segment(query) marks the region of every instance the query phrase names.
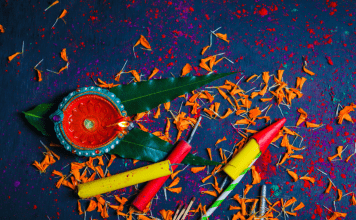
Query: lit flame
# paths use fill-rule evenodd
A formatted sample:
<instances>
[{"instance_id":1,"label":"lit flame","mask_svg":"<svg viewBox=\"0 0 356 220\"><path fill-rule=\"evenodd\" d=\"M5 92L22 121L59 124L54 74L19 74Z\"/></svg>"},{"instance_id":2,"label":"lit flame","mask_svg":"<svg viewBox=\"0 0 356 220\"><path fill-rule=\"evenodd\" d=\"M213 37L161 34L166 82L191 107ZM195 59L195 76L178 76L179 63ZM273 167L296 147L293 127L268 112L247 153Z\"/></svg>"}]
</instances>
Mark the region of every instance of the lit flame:
<instances>
[{"instance_id":1,"label":"lit flame","mask_svg":"<svg viewBox=\"0 0 356 220\"><path fill-rule=\"evenodd\" d=\"M124 122L120 122L117 124L121 127L127 127L131 124L129 122L123 121Z\"/></svg>"},{"instance_id":2,"label":"lit flame","mask_svg":"<svg viewBox=\"0 0 356 220\"><path fill-rule=\"evenodd\" d=\"M105 127L119 126L123 128L125 128L129 126L130 124L130 123L126 121L122 121L122 122L115 123L107 126Z\"/></svg>"}]
</instances>

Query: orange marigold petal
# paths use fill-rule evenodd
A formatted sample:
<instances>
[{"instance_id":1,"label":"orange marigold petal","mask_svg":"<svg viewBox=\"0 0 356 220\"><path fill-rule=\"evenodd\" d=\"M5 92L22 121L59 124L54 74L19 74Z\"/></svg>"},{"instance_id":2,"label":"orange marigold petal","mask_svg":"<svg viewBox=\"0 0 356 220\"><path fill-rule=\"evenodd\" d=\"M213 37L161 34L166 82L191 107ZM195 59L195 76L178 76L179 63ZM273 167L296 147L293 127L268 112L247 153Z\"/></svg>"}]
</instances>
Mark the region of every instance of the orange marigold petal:
<instances>
[{"instance_id":1,"label":"orange marigold petal","mask_svg":"<svg viewBox=\"0 0 356 220\"><path fill-rule=\"evenodd\" d=\"M154 118L158 119L161 114L160 111L160 105L159 105L156 112L154 116Z\"/></svg>"},{"instance_id":2,"label":"orange marigold petal","mask_svg":"<svg viewBox=\"0 0 356 220\"><path fill-rule=\"evenodd\" d=\"M148 78L148 80L149 80L159 72L159 69L158 68L154 68L151 74Z\"/></svg>"},{"instance_id":3,"label":"orange marigold petal","mask_svg":"<svg viewBox=\"0 0 356 220\"><path fill-rule=\"evenodd\" d=\"M171 188L175 186L179 183L180 179L178 176L177 178L176 178L172 181L168 187L169 188Z\"/></svg>"},{"instance_id":4,"label":"orange marigold petal","mask_svg":"<svg viewBox=\"0 0 356 220\"><path fill-rule=\"evenodd\" d=\"M351 199L351 203L352 205L356 205L356 202L355 195L353 194Z\"/></svg>"},{"instance_id":5,"label":"orange marigold petal","mask_svg":"<svg viewBox=\"0 0 356 220\"><path fill-rule=\"evenodd\" d=\"M302 155L290 155L290 158L299 159L304 159Z\"/></svg>"},{"instance_id":6,"label":"orange marigold petal","mask_svg":"<svg viewBox=\"0 0 356 220\"><path fill-rule=\"evenodd\" d=\"M90 200L90 201L89 205L86 211L88 212L93 211L97 208L97 204L94 200Z\"/></svg>"},{"instance_id":7,"label":"orange marigold petal","mask_svg":"<svg viewBox=\"0 0 356 220\"><path fill-rule=\"evenodd\" d=\"M38 82L41 82L43 80L42 77L42 71L39 70L35 68L35 69L37 73L38 78Z\"/></svg>"},{"instance_id":8,"label":"orange marigold petal","mask_svg":"<svg viewBox=\"0 0 356 220\"><path fill-rule=\"evenodd\" d=\"M293 179L295 183L299 178L298 175L294 172L289 170L287 170L288 173Z\"/></svg>"},{"instance_id":9,"label":"orange marigold petal","mask_svg":"<svg viewBox=\"0 0 356 220\"><path fill-rule=\"evenodd\" d=\"M220 143L227 140L225 136L222 138L217 140L217 143L216 141L215 146Z\"/></svg>"},{"instance_id":10,"label":"orange marigold petal","mask_svg":"<svg viewBox=\"0 0 356 220\"><path fill-rule=\"evenodd\" d=\"M331 218L328 219L331 220L335 220L340 217L346 217L347 215L347 213L344 213L334 212Z\"/></svg>"},{"instance_id":11,"label":"orange marigold petal","mask_svg":"<svg viewBox=\"0 0 356 220\"><path fill-rule=\"evenodd\" d=\"M169 210L167 210L167 211L163 209L164 210L160 210L160 214L161 214L163 219L166 220L172 220L172 216L174 213L173 211Z\"/></svg>"},{"instance_id":12,"label":"orange marigold petal","mask_svg":"<svg viewBox=\"0 0 356 220\"><path fill-rule=\"evenodd\" d=\"M250 110L249 112L249 116L252 120L253 119L257 117L261 114L261 110L260 112L259 107L257 107L255 108Z\"/></svg>"},{"instance_id":13,"label":"orange marigold petal","mask_svg":"<svg viewBox=\"0 0 356 220\"><path fill-rule=\"evenodd\" d=\"M36 161L34 161L33 165L41 172L43 172L43 169L40 163Z\"/></svg>"},{"instance_id":14,"label":"orange marigold petal","mask_svg":"<svg viewBox=\"0 0 356 220\"><path fill-rule=\"evenodd\" d=\"M104 208L103 206L103 209L101 213L101 217L105 219L108 218L109 218L108 211L107 213L107 208L106 204Z\"/></svg>"},{"instance_id":15,"label":"orange marigold petal","mask_svg":"<svg viewBox=\"0 0 356 220\"><path fill-rule=\"evenodd\" d=\"M317 124L306 121L306 127L309 128L317 128L321 126L323 124Z\"/></svg>"},{"instance_id":16,"label":"orange marigold petal","mask_svg":"<svg viewBox=\"0 0 356 220\"><path fill-rule=\"evenodd\" d=\"M150 131L141 124L142 123L136 123L139 125L140 129L146 132L148 132Z\"/></svg>"},{"instance_id":17,"label":"orange marigold petal","mask_svg":"<svg viewBox=\"0 0 356 220\"><path fill-rule=\"evenodd\" d=\"M66 48L62 49L62 50L60 54L62 59L66 62L68 62L68 58L66 52Z\"/></svg>"},{"instance_id":18,"label":"orange marigold petal","mask_svg":"<svg viewBox=\"0 0 356 220\"><path fill-rule=\"evenodd\" d=\"M61 184L62 185L65 178L65 176L63 176L57 181L56 186L58 188L60 188Z\"/></svg>"},{"instance_id":19,"label":"orange marigold petal","mask_svg":"<svg viewBox=\"0 0 356 220\"><path fill-rule=\"evenodd\" d=\"M82 211L81 205L79 200L77 201L78 205L78 209L79 215L81 215L85 212Z\"/></svg>"},{"instance_id":20,"label":"orange marigold petal","mask_svg":"<svg viewBox=\"0 0 356 220\"><path fill-rule=\"evenodd\" d=\"M220 119L224 119L228 117L229 115L233 113L233 112L229 107L227 111L222 117L221 115Z\"/></svg>"},{"instance_id":21,"label":"orange marigold petal","mask_svg":"<svg viewBox=\"0 0 356 220\"><path fill-rule=\"evenodd\" d=\"M177 171L176 171L172 174L171 175L171 179L173 179L183 170L179 170Z\"/></svg>"},{"instance_id":22,"label":"orange marigold petal","mask_svg":"<svg viewBox=\"0 0 356 220\"><path fill-rule=\"evenodd\" d=\"M201 180L203 181L201 182L205 183L206 181L212 177L212 175L209 175Z\"/></svg>"},{"instance_id":23,"label":"orange marigold petal","mask_svg":"<svg viewBox=\"0 0 356 220\"><path fill-rule=\"evenodd\" d=\"M262 78L266 85L267 84L268 84L270 78L269 73L270 72L264 72L263 71Z\"/></svg>"},{"instance_id":24,"label":"orange marigold petal","mask_svg":"<svg viewBox=\"0 0 356 220\"><path fill-rule=\"evenodd\" d=\"M243 194L244 194L245 197L249 191L253 186L254 185L251 185L247 184Z\"/></svg>"},{"instance_id":25,"label":"orange marigold petal","mask_svg":"<svg viewBox=\"0 0 356 220\"><path fill-rule=\"evenodd\" d=\"M208 154L211 161L212 159L211 148L207 148Z\"/></svg>"},{"instance_id":26,"label":"orange marigold petal","mask_svg":"<svg viewBox=\"0 0 356 220\"><path fill-rule=\"evenodd\" d=\"M210 46L208 45L209 46L205 46L202 50L201 55L205 55L204 54L206 51Z\"/></svg>"},{"instance_id":27,"label":"orange marigold petal","mask_svg":"<svg viewBox=\"0 0 356 220\"><path fill-rule=\"evenodd\" d=\"M63 174L62 173L56 170L54 170L53 169L52 174L59 176L61 176L62 178Z\"/></svg>"},{"instance_id":28,"label":"orange marigold petal","mask_svg":"<svg viewBox=\"0 0 356 220\"><path fill-rule=\"evenodd\" d=\"M351 155L347 157L346 162L348 162L354 154L351 154Z\"/></svg>"},{"instance_id":29,"label":"orange marigold petal","mask_svg":"<svg viewBox=\"0 0 356 220\"><path fill-rule=\"evenodd\" d=\"M8 56L8 60L11 62L16 56L22 54L21 52L16 52L16 53L10 56Z\"/></svg>"},{"instance_id":30,"label":"orange marigold petal","mask_svg":"<svg viewBox=\"0 0 356 220\"><path fill-rule=\"evenodd\" d=\"M151 47L149 43L143 35L140 36L140 41L141 45L145 47L147 49L151 50Z\"/></svg>"},{"instance_id":31,"label":"orange marigold petal","mask_svg":"<svg viewBox=\"0 0 356 220\"><path fill-rule=\"evenodd\" d=\"M191 168L191 172L196 173L197 173L204 170L206 167L206 166L202 167L193 167Z\"/></svg>"},{"instance_id":32,"label":"orange marigold petal","mask_svg":"<svg viewBox=\"0 0 356 220\"><path fill-rule=\"evenodd\" d=\"M291 205L297 201L295 197L293 197L287 201L286 202L284 205L284 207L287 207Z\"/></svg>"},{"instance_id":33,"label":"orange marigold petal","mask_svg":"<svg viewBox=\"0 0 356 220\"><path fill-rule=\"evenodd\" d=\"M305 177L301 177L300 179L309 181L314 184L315 182L315 178L306 176Z\"/></svg>"},{"instance_id":34,"label":"orange marigold petal","mask_svg":"<svg viewBox=\"0 0 356 220\"><path fill-rule=\"evenodd\" d=\"M177 188L166 188L168 191L179 194L181 192L182 188L183 187L179 187Z\"/></svg>"},{"instance_id":35,"label":"orange marigold petal","mask_svg":"<svg viewBox=\"0 0 356 220\"><path fill-rule=\"evenodd\" d=\"M210 72L212 70L210 68L206 63L202 61L199 65L200 67Z\"/></svg>"},{"instance_id":36,"label":"orange marigold petal","mask_svg":"<svg viewBox=\"0 0 356 220\"><path fill-rule=\"evenodd\" d=\"M308 74L312 76L316 74L315 73L309 70L303 65L303 71Z\"/></svg>"},{"instance_id":37,"label":"orange marigold petal","mask_svg":"<svg viewBox=\"0 0 356 220\"><path fill-rule=\"evenodd\" d=\"M192 68L192 67L189 63L185 63L187 64L183 67L182 71L181 76L184 76L191 72Z\"/></svg>"},{"instance_id":38,"label":"orange marigold petal","mask_svg":"<svg viewBox=\"0 0 356 220\"><path fill-rule=\"evenodd\" d=\"M113 154L111 154L110 157L110 159L107 165L107 168L111 166L114 160L114 159L118 158Z\"/></svg>"},{"instance_id":39,"label":"orange marigold petal","mask_svg":"<svg viewBox=\"0 0 356 220\"><path fill-rule=\"evenodd\" d=\"M341 189L337 189L338 195L338 199L335 201L340 201L342 198L343 193Z\"/></svg>"},{"instance_id":40,"label":"orange marigold petal","mask_svg":"<svg viewBox=\"0 0 356 220\"><path fill-rule=\"evenodd\" d=\"M207 194L212 196L217 197L217 195L216 191L202 191L201 193L203 194Z\"/></svg>"},{"instance_id":41,"label":"orange marigold petal","mask_svg":"<svg viewBox=\"0 0 356 220\"><path fill-rule=\"evenodd\" d=\"M58 74L59 74L63 71L68 68L68 65L67 65L63 67L58 71L57 75Z\"/></svg>"},{"instance_id":42,"label":"orange marigold petal","mask_svg":"<svg viewBox=\"0 0 356 220\"><path fill-rule=\"evenodd\" d=\"M256 171L255 166L252 166L251 168L253 181L252 183L253 185L257 184L261 182L261 178L259 173Z\"/></svg>"},{"instance_id":43,"label":"orange marigold petal","mask_svg":"<svg viewBox=\"0 0 356 220\"><path fill-rule=\"evenodd\" d=\"M306 206L302 203L304 202L300 202L300 204L293 209L293 211L297 211L305 207Z\"/></svg>"},{"instance_id":44,"label":"orange marigold petal","mask_svg":"<svg viewBox=\"0 0 356 220\"><path fill-rule=\"evenodd\" d=\"M101 167L102 166L96 166L95 169L97 171L101 177L104 177L104 173Z\"/></svg>"},{"instance_id":45,"label":"orange marigold petal","mask_svg":"<svg viewBox=\"0 0 356 220\"><path fill-rule=\"evenodd\" d=\"M134 76L134 77L137 82L140 82L140 76L136 70L131 70L127 72L130 73Z\"/></svg>"},{"instance_id":46,"label":"orange marigold petal","mask_svg":"<svg viewBox=\"0 0 356 220\"><path fill-rule=\"evenodd\" d=\"M245 81L248 82L257 77L258 75L255 74L251 76Z\"/></svg>"},{"instance_id":47,"label":"orange marigold petal","mask_svg":"<svg viewBox=\"0 0 356 220\"><path fill-rule=\"evenodd\" d=\"M153 219L143 215L138 215L138 218L136 219L141 220L151 220Z\"/></svg>"},{"instance_id":48,"label":"orange marigold petal","mask_svg":"<svg viewBox=\"0 0 356 220\"><path fill-rule=\"evenodd\" d=\"M215 35L219 38L229 43L229 40L227 40L227 34L216 33Z\"/></svg>"},{"instance_id":49,"label":"orange marigold petal","mask_svg":"<svg viewBox=\"0 0 356 220\"><path fill-rule=\"evenodd\" d=\"M230 205L229 208L229 210L241 210L241 207L235 206Z\"/></svg>"},{"instance_id":50,"label":"orange marigold petal","mask_svg":"<svg viewBox=\"0 0 356 220\"><path fill-rule=\"evenodd\" d=\"M332 183L329 179L329 183L327 188L325 192L326 194L330 193L331 187L332 189Z\"/></svg>"},{"instance_id":51,"label":"orange marigold petal","mask_svg":"<svg viewBox=\"0 0 356 220\"><path fill-rule=\"evenodd\" d=\"M64 9L61 14L58 18L61 19L62 18L68 13L66 9Z\"/></svg>"},{"instance_id":52,"label":"orange marigold petal","mask_svg":"<svg viewBox=\"0 0 356 220\"><path fill-rule=\"evenodd\" d=\"M278 70L277 75L279 80L282 81L283 73L284 75L284 70Z\"/></svg>"}]
</instances>

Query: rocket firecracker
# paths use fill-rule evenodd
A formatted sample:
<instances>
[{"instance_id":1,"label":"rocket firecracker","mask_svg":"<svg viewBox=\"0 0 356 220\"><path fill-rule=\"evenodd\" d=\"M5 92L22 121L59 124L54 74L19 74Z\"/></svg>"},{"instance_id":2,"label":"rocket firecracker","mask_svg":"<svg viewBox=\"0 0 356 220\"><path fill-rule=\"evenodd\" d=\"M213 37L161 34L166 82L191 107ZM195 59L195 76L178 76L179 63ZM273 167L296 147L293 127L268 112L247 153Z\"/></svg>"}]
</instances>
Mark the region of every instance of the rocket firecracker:
<instances>
[{"instance_id":1,"label":"rocket firecracker","mask_svg":"<svg viewBox=\"0 0 356 220\"><path fill-rule=\"evenodd\" d=\"M235 157L231 159L229 163L224 166L223 170L226 174L234 180L222 193L207 211L205 215L202 216L201 220L207 220L209 217L233 190L243 178L246 173L257 160L265 151L274 138L278 133L280 129L284 126L286 119L282 118L259 132L253 135L249 141L245 145L238 153Z\"/></svg>"}]
</instances>

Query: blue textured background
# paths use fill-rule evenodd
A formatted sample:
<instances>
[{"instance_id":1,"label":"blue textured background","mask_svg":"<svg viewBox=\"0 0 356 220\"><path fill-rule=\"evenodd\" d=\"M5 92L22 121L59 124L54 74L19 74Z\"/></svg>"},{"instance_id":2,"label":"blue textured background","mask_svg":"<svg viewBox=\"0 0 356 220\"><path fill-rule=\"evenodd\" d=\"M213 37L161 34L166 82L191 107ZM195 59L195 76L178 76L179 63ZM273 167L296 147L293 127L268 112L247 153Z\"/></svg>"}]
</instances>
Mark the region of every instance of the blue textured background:
<instances>
[{"instance_id":1,"label":"blue textured background","mask_svg":"<svg viewBox=\"0 0 356 220\"><path fill-rule=\"evenodd\" d=\"M155 66L161 71L153 78L178 76L186 62L198 68L201 49L209 43L209 31L222 27L218 32L227 33L230 44L213 38L213 46L205 55L211 55L223 52L236 63L233 65L224 60L215 67L216 72L227 72L233 70L243 70L247 76L264 71L275 73L279 69L285 69L284 80L291 86L295 85L296 76L304 76L308 79L303 88L304 97L295 99L291 108L282 107L288 126L294 126L299 115L296 111L300 106L307 111L310 120L329 125L315 131L304 127L295 130L305 138L303 145L308 148L300 153L305 157L304 161L291 161L286 167L297 167L298 174L303 175L307 172L317 180L314 186L302 181L294 183L284 169L274 170L279 157L286 149L271 147L266 157L272 161L269 165L259 161L258 166L262 176L269 189L269 197L273 202L278 198L288 199L293 196L306 204L306 208L298 212L298 216L291 219L323 219L331 214L323 206L332 209L332 201L336 199L335 189L328 195L323 194L329 181L315 169L318 168L328 173L339 188L345 193L355 191L355 157L348 163L341 161L329 163L327 157L336 153L336 147L350 145L343 154L345 158L353 152L355 126L349 122L337 126L335 118L336 104L347 105L355 100L355 1L337 1L337 8L331 8L326 1L179 1L170 3L166 1L78 1L62 0L46 12L43 11L52 1L0 1L0 24L4 26L6 33L0 33L0 83L1 93L0 126L1 130L0 147L0 204L1 219L53 219L83 219L77 213L76 195L64 186L57 190L54 185L57 180L48 173L54 169L59 170L72 161L86 161L62 149L53 149L62 159L50 167L47 173L41 174L31 165L34 160L41 161L43 149L38 141L51 142L27 123L21 112L30 110L38 104L59 100L65 95L79 87L93 85L90 76L113 82L113 77L121 68L125 60L129 60L126 70L137 69L146 79ZM217 139L226 136L228 140L218 146L228 150L241 139L229 124L238 119L236 115L223 120L210 121L205 118L192 144L199 155L207 158L206 147L213 147L214 159L219 161L218 152L213 145ZM188 169L180 175L182 179L178 186L184 187L180 195L169 193L169 201L164 200L163 191L158 192L159 200L154 202L152 214L160 219L158 212L162 209L174 209L178 203L188 202L194 194L199 201L209 206L215 198L208 195L200 195L198 187L206 173L192 174ZM214 214L214 219L230 219L236 211L228 211L229 204L237 205L236 201L230 200L223 203ZM356 207L351 207L348 195L336 204L337 211L349 213L346 219L355 219ZM146 36L154 51L148 52L137 48L137 60L133 56L132 47L141 34ZM160 119L153 121L152 114L144 124L152 131L165 129L165 116L171 117L164 111ZM114 173L133 168L132 160L117 159L109 171ZM70 65L60 76L46 70L58 71L65 63L58 54L66 47ZM308 55L309 67L317 74L312 77L302 72L302 55ZM37 82L34 67L41 59L45 59L38 69L44 70L43 81ZM6 57L21 51L22 41L25 41L25 53L9 63ZM54 29L50 29L56 19L65 7L69 12L64 18L67 24L59 20ZM252 182L250 173L233 193L241 193L244 185ZM282 116L275 104L268 114L273 118ZM133 198L134 187L119 192L123 196ZM243 83L242 87L246 90L259 85L259 81L254 84ZM257 196L259 187L254 186L247 197ZM121 78L121 83L128 83L132 78L127 74ZM178 110L182 101L172 101L172 108ZM221 108L226 110L229 104L217 96L217 100L223 103ZM263 7L267 9L268 15L262 16L257 12ZM191 74L206 74L205 70L197 68ZM90 212L87 217L99 218L99 212ZM267 106L254 98L253 106ZM327 64L326 54L332 58L334 65ZM236 82L242 74L227 78ZM260 122L253 129L263 128L264 124ZM110 219L118 218L111 210ZM211 85L222 85L223 79ZM68 166L62 172L69 172ZM329 13L336 9L334 15ZM184 107L186 113L190 108ZM145 163L138 163L136 167Z\"/></svg>"}]
</instances>

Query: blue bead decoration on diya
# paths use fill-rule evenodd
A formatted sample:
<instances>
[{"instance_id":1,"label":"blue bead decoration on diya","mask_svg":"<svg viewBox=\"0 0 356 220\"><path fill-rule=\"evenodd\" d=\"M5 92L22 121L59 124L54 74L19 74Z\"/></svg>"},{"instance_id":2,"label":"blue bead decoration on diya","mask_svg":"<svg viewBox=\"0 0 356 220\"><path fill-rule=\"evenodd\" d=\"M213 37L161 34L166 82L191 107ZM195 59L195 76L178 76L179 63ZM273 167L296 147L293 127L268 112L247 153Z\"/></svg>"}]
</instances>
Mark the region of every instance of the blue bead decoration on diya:
<instances>
[{"instance_id":1,"label":"blue bead decoration on diya","mask_svg":"<svg viewBox=\"0 0 356 220\"><path fill-rule=\"evenodd\" d=\"M98 87L85 87L76 90L63 99L58 108L49 118L53 121L56 135L60 142L67 150L80 156L94 157L108 152L115 147L126 134L133 128L133 124L127 114L121 101L113 93Z\"/></svg>"}]
</instances>

